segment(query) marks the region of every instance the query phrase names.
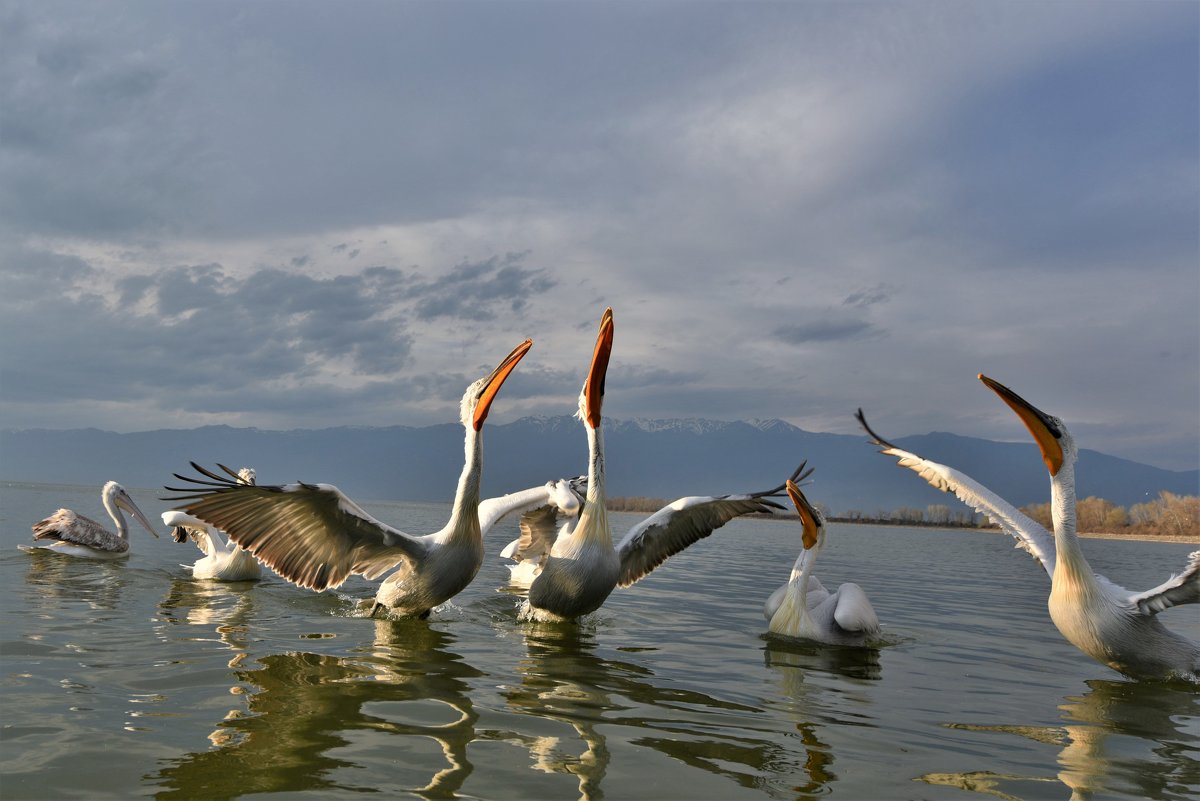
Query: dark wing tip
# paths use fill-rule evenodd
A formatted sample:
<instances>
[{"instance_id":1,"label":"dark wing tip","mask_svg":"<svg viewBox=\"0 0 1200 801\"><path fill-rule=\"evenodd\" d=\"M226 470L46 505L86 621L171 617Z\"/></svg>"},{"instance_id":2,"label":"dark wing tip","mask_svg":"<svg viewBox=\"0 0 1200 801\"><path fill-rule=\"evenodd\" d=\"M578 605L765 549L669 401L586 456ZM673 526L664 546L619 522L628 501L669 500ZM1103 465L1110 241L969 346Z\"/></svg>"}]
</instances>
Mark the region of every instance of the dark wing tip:
<instances>
[{"instance_id":1,"label":"dark wing tip","mask_svg":"<svg viewBox=\"0 0 1200 801\"><path fill-rule=\"evenodd\" d=\"M750 493L750 497L758 499L759 498L782 496L785 491L787 481L769 490L758 492ZM788 479L792 481L801 481L811 475L814 469L810 467L806 472L805 470L808 461L804 459Z\"/></svg>"},{"instance_id":2,"label":"dark wing tip","mask_svg":"<svg viewBox=\"0 0 1200 801\"><path fill-rule=\"evenodd\" d=\"M870 427L865 418L863 411L861 407L856 411L855 416L860 424L864 429L871 439L873 443L885 449L897 449L895 445L886 440L879 435Z\"/></svg>"}]
</instances>

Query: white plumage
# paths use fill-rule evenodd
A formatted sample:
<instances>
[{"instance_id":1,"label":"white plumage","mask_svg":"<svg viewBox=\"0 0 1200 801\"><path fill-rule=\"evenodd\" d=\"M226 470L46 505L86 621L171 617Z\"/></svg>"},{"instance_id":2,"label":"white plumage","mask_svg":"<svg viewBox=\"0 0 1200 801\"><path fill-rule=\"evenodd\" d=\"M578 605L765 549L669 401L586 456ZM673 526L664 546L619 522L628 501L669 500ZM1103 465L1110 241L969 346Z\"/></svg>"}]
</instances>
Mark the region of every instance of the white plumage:
<instances>
[{"instance_id":1,"label":"white plumage","mask_svg":"<svg viewBox=\"0 0 1200 801\"><path fill-rule=\"evenodd\" d=\"M857 584L846 582L830 593L812 573L817 556L825 544L826 534L823 517L809 502L793 479L785 483L786 490L796 508L802 522L802 550L793 567L789 581L774 592L764 605L764 613L771 634L838 645L864 645L879 634L880 626L877 615L865 593Z\"/></svg>"},{"instance_id":2,"label":"white plumage","mask_svg":"<svg viewBox=\"0 0 1200 801\"><path fill-rule=\"evenodd\" d=\"M370 612L383 608L401 616L423 616L461 591L475 577L483 558L479 495L482 466L481 431L491 404L506 378L530 349L533 341L527 340L511 352L490 374L471 384L463 395L459 416L465 432L465 458L448 524L436 533L416 537L377 520L333 485L297 483L279 486L241 484L191 464L212 481L177 476L203 488L167 489L188 494L174 499L187 501L182 510L228 533L235 542L288 581L316 591L338 587L353 573L372 581L394 570L380 585Z\"/></svg>"},{"instance_id":3,"label":"white plumage","mask_svg":"<svg viewBox=\"0 0 1200 801\"><path fill-rule=\"evenodd\" d=\"M191 565L180 565L190 569L194 578L224 581L252 581L261 578L261 567L254 557L231 540L218 529L180 510L171 510L161 514L163 523L171 529L176 542L191 541L206 555ZM218 465L241 484L252 485L256 483L255 471L247 466L235 473L222 465Z\"/></svg>"},{"instance_id":4,"label":"white plumage","mask_svg":"<svg viewBox=\"0 0 1200 801\"><path fill-rule=\"evenodd\" d=\"M32 525L33 539L40 544L33 546L19 545L24 551L46 550L78 557L97 559L115 559L129 556L128 524L121 512L126 510L157 538L158 534L153 526L121 485L114 481L108 481L102 489L101 500L116 528L115 534L94 520L68 509L60 509L54 514Z\"/></svg>"},{"instance_id":5,"label":"white plumage","mask_svg":"<svg viewBox=\"0 0 1200 801\"><path fill-rule=\"evenodd\" d=\"M1155 615L1172 606L1200 602L1200 551L1192 552L1182 573L1141 594L1132 592L1093 572L1082 551L1076 528L1075 464L1078 450L1061 419L1042 412L1000 383L980 374L979 378L1017 413L1036 440L1051 476L1051 501L1054 530L1053 534L996 495L960 472L905 451L881 438L867 425L860 408L858 418L882 453L897 457L900 465L914 470L934 486L954 494L977 511L988 515L1041 563L1052 579L1047 608L1056 627L1069 642L1096 660L1130 677L1144 679L1182 678L1200 681L1200 644L1167 629Z\"/></svg>"}]
</instances>

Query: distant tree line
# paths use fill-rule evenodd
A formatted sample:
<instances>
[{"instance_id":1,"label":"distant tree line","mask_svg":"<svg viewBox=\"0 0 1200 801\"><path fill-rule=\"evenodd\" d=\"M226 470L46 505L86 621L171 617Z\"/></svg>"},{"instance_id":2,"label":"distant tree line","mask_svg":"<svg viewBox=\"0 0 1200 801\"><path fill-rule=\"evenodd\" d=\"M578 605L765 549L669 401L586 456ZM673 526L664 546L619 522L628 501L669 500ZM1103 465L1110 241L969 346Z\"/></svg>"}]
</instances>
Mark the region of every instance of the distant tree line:
<instances>
[{"instance_id":1,"label":"distant tree line","mask_svg":"<svg viewBox=\"0 0 1200 801\"><path fill-rule=\"evenodd\" d=\"M1184 496L1162 490L1158 498L1126 508L1101 498L1091 497L1078 501L1076 510L1078 531L1086 533L1127 534L1141 536L1200 536L1200 496ZM829 521L897 525L976 528L996 528L989 519L963 506L952 507L945 504L932 504L922 509L903 507L892 510L878 510L869 513L852 508L839 515L832 515L824 504L816 501L815 506ZM647 513L657 511L668 503L664 499L639 496L619 496L606 499L609 511ZM1041 524L1049 530L1053 528L1049 502L1022 507L1021 511Z\"/></svg>"},{"instance_id":2,"label":"distant tree line","mask_svg":"<svg viewBox=\"0 0 1200 801\"><path fill-rule=\"evenodd\" d=\"M1200 496L1183 496L1163 490L1156 499L1131 506L1128 510L1105 499L1090 497L1077 502L1077 527L1080 532L1120 534L1124 533L1151 536L1200 536ZM1022 511L1048 528L1052 528L1051 509L1049 502L1024 507Z\"/></svg>"}]
</instances>

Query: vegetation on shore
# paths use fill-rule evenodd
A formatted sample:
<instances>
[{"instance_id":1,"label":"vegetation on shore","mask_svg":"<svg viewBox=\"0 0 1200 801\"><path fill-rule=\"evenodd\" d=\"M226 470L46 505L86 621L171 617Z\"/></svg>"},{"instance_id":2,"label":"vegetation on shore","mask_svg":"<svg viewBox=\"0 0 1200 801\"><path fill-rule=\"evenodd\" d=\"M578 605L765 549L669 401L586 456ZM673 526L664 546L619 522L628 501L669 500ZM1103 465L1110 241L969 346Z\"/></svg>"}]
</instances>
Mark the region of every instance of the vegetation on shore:
<instances>
[{"instance_id":1,"label":"vegetation on shore","mask_svg":"<svg viewBox=\"0 0 1200 801\"><path fill-rule=\"evenodd\" d=\"M1126 508L1100 498L1091 497L1077 501L1077 529L1082 532L1143 537L1200 537L1200 496L1184 496L1163 490L1158 498ZM838 515L829 514L828 509L818 502L816 506L830 521L894 525L973 528L996 528L989 519L965 507L956 508L943 504L932 504L923 509L904 507L889 511L879 510L869 513L853 509ZM619 496L606 499L609 511L651 513L666 505L666 500L641 496ZM1025 506L1020 511L1052 530L1050 503Z\"/></svg>"}]
</instances>

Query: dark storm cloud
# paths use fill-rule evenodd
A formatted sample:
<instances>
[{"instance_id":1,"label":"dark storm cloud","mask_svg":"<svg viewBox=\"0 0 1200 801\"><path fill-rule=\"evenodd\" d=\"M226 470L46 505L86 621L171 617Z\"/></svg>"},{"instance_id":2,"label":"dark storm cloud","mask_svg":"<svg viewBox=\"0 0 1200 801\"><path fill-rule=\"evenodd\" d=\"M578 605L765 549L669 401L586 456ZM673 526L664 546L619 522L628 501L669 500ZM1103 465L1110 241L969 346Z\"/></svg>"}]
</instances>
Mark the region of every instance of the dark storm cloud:
<instances>
[{"instance_id":1,"label":"dark storm cloud","mask_svg":"<svg viewBox=\"0 0 1200 801\"><path fill-rule=\"evenodd\" d=\"M419 299L415 308L417 318L426 321L442 317L463 317L484 320L493 319L498 311L521 312L527 305L531 297L549 290L556 283L542 270L527 269L518 265L527 254L511 254L501 258L495 257L481 262L458 265L447 274L428 282L414 282L410 290L411 294Z\"/></svg>"},{"instance_id":2,"label":"dark storm cloud","mask_svg":"<svg viewBox=\"0 0 1200 801\"><path fill-rule=\"evenodd\" d=\"M773 333L778 340L790 344L796 345L808 343L826 343L877 335L878 331L868 322L860 320L825 318L777 327Z\"/></svg>"}]
</instances>

